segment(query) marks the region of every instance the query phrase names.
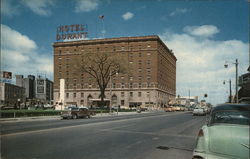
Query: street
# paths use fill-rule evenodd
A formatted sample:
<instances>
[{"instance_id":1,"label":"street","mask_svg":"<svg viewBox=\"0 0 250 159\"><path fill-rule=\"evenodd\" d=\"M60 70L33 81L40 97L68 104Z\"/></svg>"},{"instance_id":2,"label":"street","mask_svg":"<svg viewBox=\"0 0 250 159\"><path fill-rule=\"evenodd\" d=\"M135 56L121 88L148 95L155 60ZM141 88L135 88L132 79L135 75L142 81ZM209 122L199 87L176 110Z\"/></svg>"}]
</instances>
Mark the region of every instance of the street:
<instances>
[{"instance_id":1,"label":"street","mask_svg":"<svg viewBox=\"0 0 250 159\"><path fill-rule=\"evenodd\" d=\"M145 113L120 116L94 117L90 119L64 120L33 121L25 122L1 123L1 158L6 159L79 159L139 159L187 159L192 157L192 151L194 147L197 134L200 127L206 122L206 117L202 116L194 116L189 112L156 112L152 113Z\"/></svg>"}]
</instances>

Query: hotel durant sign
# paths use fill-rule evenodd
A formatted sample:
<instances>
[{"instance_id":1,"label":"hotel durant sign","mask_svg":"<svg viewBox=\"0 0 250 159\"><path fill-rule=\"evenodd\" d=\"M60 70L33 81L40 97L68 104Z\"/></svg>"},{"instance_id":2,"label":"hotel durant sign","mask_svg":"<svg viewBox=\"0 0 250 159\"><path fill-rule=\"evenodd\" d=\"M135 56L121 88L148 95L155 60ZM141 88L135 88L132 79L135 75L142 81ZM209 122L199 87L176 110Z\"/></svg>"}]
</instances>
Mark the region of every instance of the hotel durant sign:
<instances>
[{"instance_id":1,"label":"hotel durant sign","mask_svg":"<svg viewBox=\"0 0 250 159\"><path fill-rule=\"evenodd\" d=\"M71 25L67 25L59 26L57 27L57 31L56 40L68 40L79 39L83 39L87 37L87 25L79 24L75 24Z\"/></svg>"}]
</instances>

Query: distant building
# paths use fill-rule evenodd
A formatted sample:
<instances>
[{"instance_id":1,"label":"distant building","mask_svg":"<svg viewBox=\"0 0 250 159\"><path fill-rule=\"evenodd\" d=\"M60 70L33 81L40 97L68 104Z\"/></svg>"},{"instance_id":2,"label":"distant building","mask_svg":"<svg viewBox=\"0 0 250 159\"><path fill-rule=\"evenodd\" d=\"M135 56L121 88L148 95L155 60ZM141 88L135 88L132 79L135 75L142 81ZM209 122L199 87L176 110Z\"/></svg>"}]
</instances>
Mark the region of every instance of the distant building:
<instances>
[{"instance_id":1,"label":"distant building","mask_svg":"<svg viewBox=\"0 0 250 159\"><path fill-rule=\"evenodd\" d=\"M183 97L177 97L176 100L176 104L179 104L187 106L197 105L198 103L198 96L189 96L191 97L185 96L181 96Z\"/></svg>"},{"instance_id":2,"label":"distant building","mask_svg":"<svg viewBox=\"0 0 250 159\"><path fill-rule=\"evenodd\" d=\"M46 78L44 78L40 76L38 76L38 78L36 80L36 98L38 102L38 104L53 104L53 82L49 80Z\"/></svg>"},{"instance_id":3,"label":"distant building","mask_svg":"<svg viewBox=\"0 0 250 159\"><path fill-rule=\"evenodd\" d=\"M22 87L26 88L25 89L25 95L26 99L34 99L35 97L35 84L36 84L35 80L35 76L31 75L27 75L29 76L27 78L23 78L23 75L16 75L16 85Z\"/></svg>"},{"instance_id":4,"label":"distant building","mask_svg":"<svg viewBox=\"0 0 250 159\"><path fill-rule=\"evenodd\" d=\"M51 104L53 100L53 82L44 77L39 76L36 79L34 75L28 75L27 79L22 76L24 75L16 75L16 85L20 86L25 88L25 95L26 99L25 101L28 105L41 104Z\"/></svg>"},{"instance_id":5,"label":"distant building","mask_svg":"<svg viewBox=\"0 0 250 159\"><path fill-rule=\"evenodd\" d=\"M25 100L25 88L15 85L8 83L4 83L0 82L0 104L9 107L16 107L16 108L20 106Z\"/></svg>"},{"instance_id":6,"label":"distant building","mask_svg":"<svg viewBox=\"0 0 250 159\"><path fill-rule=\"evenodd\" d=\"M176 94L176 62L177 60L174 54L157 35L152 36L126 37L101 39L61 42L57 42L53 43L54 53L54 103L59 103L62 99L60 92L60 79L65 79L65 91L64 104L68 106L69 104L90 106L92 103L100 101L100 91L97 82L94 81L90 75L82 71L74 73L76 64L81 62L83 57L82 54L92 52L106 52L112 54L118 54L124 57L130 67L132 68L130 74L125 74L119 73L112 81L112 85L108 84L105 94L106 96L105 101L114 106L119 106L126 108L138 106L149 107L162 107L168 104L169 100L175 98ZM109 92L112 87L112 93L110 96Z\"/></svg>"}]
</instances>

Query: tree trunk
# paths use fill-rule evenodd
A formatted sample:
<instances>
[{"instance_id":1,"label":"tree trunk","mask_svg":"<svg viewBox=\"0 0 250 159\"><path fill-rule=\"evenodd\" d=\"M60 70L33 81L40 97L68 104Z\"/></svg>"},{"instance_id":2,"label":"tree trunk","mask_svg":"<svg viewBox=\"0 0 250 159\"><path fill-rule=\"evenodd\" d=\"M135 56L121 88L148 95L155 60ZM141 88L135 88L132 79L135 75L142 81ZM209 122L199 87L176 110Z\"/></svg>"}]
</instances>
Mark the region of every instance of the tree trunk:
<instances>
[{"instance_id":1,"label":"tree trunk","mask_svg":"<svg viewBox=\"0 0 250 159\"><path fill-rule=\"evenodd\" d=\"M100 95L101 99L100 106L101 107L103 108L105 105L105 100L104 102L105 94L105 89L104 88L100 88L101 94Z\"/></svg>"}]
</instances>

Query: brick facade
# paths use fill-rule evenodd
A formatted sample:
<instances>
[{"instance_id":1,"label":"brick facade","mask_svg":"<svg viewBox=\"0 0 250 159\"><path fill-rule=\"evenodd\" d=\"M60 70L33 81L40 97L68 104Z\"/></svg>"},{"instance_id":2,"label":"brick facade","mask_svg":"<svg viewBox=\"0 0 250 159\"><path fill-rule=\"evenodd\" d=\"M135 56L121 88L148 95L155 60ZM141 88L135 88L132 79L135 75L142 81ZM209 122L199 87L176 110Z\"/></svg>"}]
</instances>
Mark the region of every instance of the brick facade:
<instances>
[{"instance_id":1,"label":"brick facade","mask_svg":"<svg viewBox=\"0 0 250 159\"><path fill-rule=\"evenodd\" d=\"M54 50L54 102L59 101L59 83L60 79L65 79L65 105L69 104L73 104L89 106L92 100L99 98L99 91L98 86L94 80L87 73L76 71L82 58L81 53L98 52L104 52L125 55L130 66L132 74L131 75L125 74L118 74L112 78L112 105L118 105L126 107L135 105L150 106L161 106L166 105L170 98L175 98L176 92L176 58L173 53L161 40L158 36L152 35L154 36L131 37L127 37L103 39L89 40L66 42L56 42L53 44ZM109 89L111 88L109 84L106 93L106 97L110 99Z\"/></svg>"}]
</instances>

